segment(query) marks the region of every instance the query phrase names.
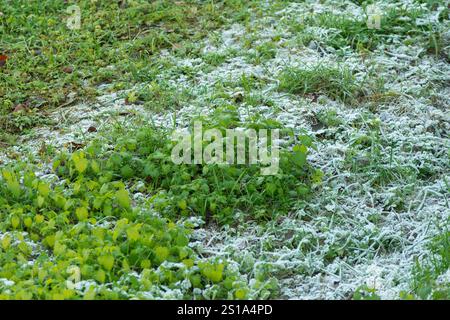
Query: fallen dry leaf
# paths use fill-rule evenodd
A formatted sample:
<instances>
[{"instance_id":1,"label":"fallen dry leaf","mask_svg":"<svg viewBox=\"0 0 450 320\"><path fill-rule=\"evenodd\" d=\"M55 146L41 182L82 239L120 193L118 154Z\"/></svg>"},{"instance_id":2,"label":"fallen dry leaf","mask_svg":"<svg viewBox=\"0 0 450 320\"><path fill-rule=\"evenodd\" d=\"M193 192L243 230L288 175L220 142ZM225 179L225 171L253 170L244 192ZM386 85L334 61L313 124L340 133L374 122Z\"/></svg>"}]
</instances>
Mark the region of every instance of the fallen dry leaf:
<instances>
[{"instance_id":1,"label":"fallen dry leaf","mask_svg":"<svg viewBox=\"0 0 450 320\"><path fill-rule=\"evenodd\" d=\"M174 50L175 49L176 50L182 48L182 45L178 43L174 43L172 46Z\"/></svg>"},{"instance_id":2,"label":"fallen dry leaf","mask_svg":"<svg viewBox=\"0 0 450 320\"><path fill-rule=\"evenodd\" d=\"M64 147L71 149L73 151L78 150L84 147L85 145L81 143L77 143L72 141L73 142L69 142L63 145L66 146Z\"/></svg>"},{"instance_id":3,"label":"fallen dry leaf","mask_svg":"<svg viewBox=\"0 0 450 320\"><path fill-rule=\"evenodd\" d=\"M18 104L18 106L17 104L13 110L13 113L22 112L20 111L25 111L27 108L28 107L24 104Z\"/></svg>"},{"instance_id":4,"label":"fallen dry leaf","mask_svg":"<svg viewBox=\"0 0 450 320\"><path fill-rule=\"evenodd\" d=\"M0 55L0 67L3 67L5 65L8 58L8 56L4 55Z\"/></svg>"},{"instance_id":5,"label":"fallen dry leaf","mask_svg":"<svg viewBox=\"0 0 450 320\"><path fill-rule=\"evenodd\" d=\"M69 66L64 67L62 70L64 73L69 73L69 74L73 72L74 71L73 67Z\"/></svg>"}]
</instances>

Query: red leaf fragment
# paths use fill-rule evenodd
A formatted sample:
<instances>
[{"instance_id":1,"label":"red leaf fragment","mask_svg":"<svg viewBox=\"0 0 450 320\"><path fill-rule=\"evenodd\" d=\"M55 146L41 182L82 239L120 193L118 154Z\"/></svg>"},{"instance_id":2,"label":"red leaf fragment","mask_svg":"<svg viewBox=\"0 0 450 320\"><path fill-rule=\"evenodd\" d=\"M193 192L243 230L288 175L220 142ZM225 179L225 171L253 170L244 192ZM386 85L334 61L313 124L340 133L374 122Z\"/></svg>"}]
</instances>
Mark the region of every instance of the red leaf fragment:
<instances>
[{"instance_id":1,"label":"red leaf fragment","mask_svg":"<svg viewBox=\"0 0 450 320\"><path fill-rule=\"evenodd\" d=\"M0 55L0 67L3 67L5 65L8 58L8 56L4 55Z\"/></svg>"}]
</instances>

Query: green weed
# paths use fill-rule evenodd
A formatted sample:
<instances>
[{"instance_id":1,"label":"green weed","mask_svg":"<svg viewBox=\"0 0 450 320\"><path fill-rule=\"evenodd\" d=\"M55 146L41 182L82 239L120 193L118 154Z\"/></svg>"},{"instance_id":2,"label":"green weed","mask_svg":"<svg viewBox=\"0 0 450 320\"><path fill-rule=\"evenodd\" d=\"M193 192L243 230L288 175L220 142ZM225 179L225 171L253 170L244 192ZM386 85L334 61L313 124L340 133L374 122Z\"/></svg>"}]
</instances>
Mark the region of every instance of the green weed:
<instances>
[{"instance_id":1,"label":"green weed","mask_svg":"<svg viewBox=\"0 0 450 320\"><path fill-rule=\"evenodd\" d=\"M450 269L450 232L446 229L432 241L429 247L429 254L421 261L417 260L413 273L413 293L421 299L427 299L446 300L450 299L450 283L446 282L445 278L439 282L438 281L439 276L445 277L445 275Z\"/></svg>"}]
</instances>

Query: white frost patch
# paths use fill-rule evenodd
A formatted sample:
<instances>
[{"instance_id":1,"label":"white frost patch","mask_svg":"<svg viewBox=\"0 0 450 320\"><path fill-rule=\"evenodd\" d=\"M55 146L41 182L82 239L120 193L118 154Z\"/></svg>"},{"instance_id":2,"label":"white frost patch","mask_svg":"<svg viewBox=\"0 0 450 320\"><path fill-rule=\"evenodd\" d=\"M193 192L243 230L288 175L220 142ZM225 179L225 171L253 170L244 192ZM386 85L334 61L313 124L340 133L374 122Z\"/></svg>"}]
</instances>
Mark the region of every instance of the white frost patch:
<instances>
[{"instance_id":1,"label":"white frost patch","mask_svg":"<svg viewBox=\"0 0 450 320\"><path fill-rule=\"evenodd\" d=\"M15 283L16 282L7 279L1 278L0 279L0 286L2 285L6 287L10 287L14 285Z\"/></svg>"}]
</instances>

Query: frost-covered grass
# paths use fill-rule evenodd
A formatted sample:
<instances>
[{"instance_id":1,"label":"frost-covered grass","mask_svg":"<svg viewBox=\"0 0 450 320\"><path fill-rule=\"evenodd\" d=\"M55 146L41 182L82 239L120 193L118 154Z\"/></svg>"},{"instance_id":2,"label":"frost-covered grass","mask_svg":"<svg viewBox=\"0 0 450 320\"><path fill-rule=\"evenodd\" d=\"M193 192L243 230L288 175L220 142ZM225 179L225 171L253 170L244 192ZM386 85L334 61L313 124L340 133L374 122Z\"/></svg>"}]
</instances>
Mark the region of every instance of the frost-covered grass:
<instances>
[{"instance_id":1,"label":"frost-covered grass","mask_svg":"<svg viewBox=\"0 0 450 320\"><path fill-rule=\"evenodd\" d=\"M113 258L93 255L85 259L95 269L84 273L72 292L57 292L44 298L78 297L137 298L243 298L329 299L368 298L397 299L406 298L448 298L449 148L449 30L448 9L441 1L377 1L383 15L380 29L367 29L365 7L354 1L292 2L261 1L252 10L241 8L241 14L250 18L236 23L232 20L203 39L187 40L182 46L161 51L139 73L142 77L138 84L124 87L118 82L96 88L103 94L96 102L55 109L48 117L55 125L42 126L19 138L19 143L0 153L0 160L11 167L18 158L27 159L39 178L50 178L52 165L61 148L70 153L95 141L106 150L121 152L134 145L136 128L145 128L150 123L157 128L185 127L197 116L213 116L216 111L233 106L241 123L276 121L284 128L313 137L315 147L308 154L309 164L325 173L320 182L311 186L312 194L306 201L300 197L289 200L289 210L257 222L259 212L236 207L230 212L231 223L204 219L189 202L195 198L195 192L184 203L176 198L177 210L160 209L149 186L152 182L135 175L110 186L113 215L125 215L130 221L130 238L120 238L124 245L133 240L135 224L143 224L142 235L162 236L161 244L150 247L150 258L133 257L121 250L110 250ZM0 268L0 285L7 293L26 286L11 270L31 272L36 263L58 260L67 263L73 257L56 249L29 231L25 217L18 222L24 232L14 231L12 216L22 216L18 205L16 214L3 213L1 239L10 238L14 250L3 247L2 254L17 265ZM89 222L92 229L101 229L107 235L116 229L116 222L98 219L97 215L108 217L108 213L88 202L77 206L91 210L96 219ZM188 238L174 245L151 227L172 218L177 231ZM131 218L120 209L120 190L127 190L137 216ZM91 235L78 222L86 212L73 209L71 222L81 235ZM56 279L63 283L69 275L61 268L50 275L42 275L42 279ZM123 259L137 259L140 264L128 269L115 263ZM182 254L165 256L164 249L173 246L182 253L186 249L189 261ZM91 194L73 195L71 180L68 195L87 201ZM194 218L177 218L176 212L189 211ZM53 208L48 220L62 216L61 210ZM140 238L134 246L145 247L146 241ZM77 243L69 240L65 245L73 250ZM101 191L91 182L93 194ZM64 231L66 227L62 221L56 228ZM108 152L100 151L100 157L110 156ZM270 200L265 208L273 208Z\"/></svg>"},{"instance_id":2,"label":"frost-covered grass","mask_svg":"<svg viewBox=\"0 0 450 320\"><path fill-rule=\"evenodd\" d=\"M334 99L348 102L360 95L360 92L362 85L358 85L351 71L343 68L336 68L324 67L319 65L309 69L301 69L287 68L283 70L280 76L280 81L279 90L291 93L304 95L311 94L319 95L320 94L325 94Z\"/></svg>"},{"instance_id":3,"label":"frost-covered grass","mask_svg":"<svg viewBox=\"0 0 450 320\"><path fill-rule=\"evenodd\" d=\"M113 83L119 88L151 79L152 69L149 59L158 55L161 49L168 48L179 50L190 50L183 44L185 40L196 41L225 23L227 18L232 18L238 21L245 20L253 1L246 2L231 0L205 2L194 0L176 2L168 0L146 1L141 0L120 2L83 0L79 1L55 1L51 0L35 1L21 0L17 1L4 0L0 2L1 11L0 20L0 54L8 59L1 68L0 107L0 142L6 143L14 141L14 134L45 123L45 112L50 109L68 105L98 96L97 87L102 84ZM79 7L81 15L81 29L71 30L66 26L73 18L73 14L68 10L73 4Z\"/></svg>"}]
</instances>

